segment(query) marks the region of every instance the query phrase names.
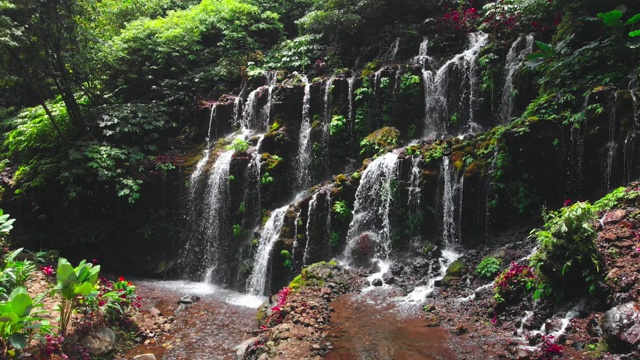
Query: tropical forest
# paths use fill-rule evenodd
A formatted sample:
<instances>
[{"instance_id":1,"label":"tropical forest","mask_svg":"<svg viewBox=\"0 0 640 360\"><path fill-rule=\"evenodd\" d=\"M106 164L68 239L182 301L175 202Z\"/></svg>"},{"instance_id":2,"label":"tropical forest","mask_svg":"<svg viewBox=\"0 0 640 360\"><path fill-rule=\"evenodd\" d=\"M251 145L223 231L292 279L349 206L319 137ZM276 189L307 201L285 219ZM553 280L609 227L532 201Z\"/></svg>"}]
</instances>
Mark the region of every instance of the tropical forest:
<instances>
[{"instance_id":1,"label":"tropical forest","mask_svg":"<svg viewBox=\"0 0 640 360\"><path fill-rule=\"evenodd\" d=\"M0 359L164 360L195 359L399 359L621 359L640 359L640 1L631 0L0 0Z\"/></svg>"}]
</instances>

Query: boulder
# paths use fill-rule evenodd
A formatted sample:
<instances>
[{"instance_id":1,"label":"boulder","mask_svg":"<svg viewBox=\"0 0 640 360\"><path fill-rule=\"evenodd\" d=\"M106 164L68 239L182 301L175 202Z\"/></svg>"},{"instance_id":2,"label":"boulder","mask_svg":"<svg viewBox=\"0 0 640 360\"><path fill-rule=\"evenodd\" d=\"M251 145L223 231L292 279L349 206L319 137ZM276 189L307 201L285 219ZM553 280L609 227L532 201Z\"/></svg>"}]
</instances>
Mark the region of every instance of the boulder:
<instances>
[{"instance_id":1,"label":"boulder","mask_svg":"<svg viewBox=\"0 0 640 360\"><path fill-rule=\"evenodd\" d=\"M638 309L639 304L634 302L629 302L615 307L606 312L602 317L601 324L603 335L607 341L611 345L619 350L625 350L639 343L640 343L640 312Z\"/></svg>"},{"instance_id":2,"label":"boulder","mask_svg":"<svg viewBox=\"0 0 640 360\"><path fill-rule=\"evenodd\" d=\"M92 332L79 340L80 344L92 355L96 356L100 356L108 353L114 349L116 344L116 335L113 330L105 326L100 326Z\"/></svg>"}]
</instances>

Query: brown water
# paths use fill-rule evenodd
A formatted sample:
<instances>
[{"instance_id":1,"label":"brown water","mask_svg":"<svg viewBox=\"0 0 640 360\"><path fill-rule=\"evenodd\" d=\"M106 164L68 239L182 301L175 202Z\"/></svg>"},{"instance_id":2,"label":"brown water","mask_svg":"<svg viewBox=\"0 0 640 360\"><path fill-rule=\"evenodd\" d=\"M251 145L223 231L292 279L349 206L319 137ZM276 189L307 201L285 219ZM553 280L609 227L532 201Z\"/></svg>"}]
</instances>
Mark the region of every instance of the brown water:
<instances>
[{"instance_id":1,"label":"brown water","mask_svg":"<svg viewBox=\"0 0 640 360\"><path fill-rule=\"evenodd\" d=\"M456 354L447 346L450 336L448 332L441 328L433 328L425 327L425 323L419 312L419 306L415 305L409 308L387 301L395 294L373 292L365 295L354 294L342 296L331 304L335 311L332 315L328 339L334 346L326 358L330 360L392 360L426 360L457 359Z\"/></svg>"},{"instance_id":2,"label":"brown water","mask_svg":"<svg viewBox=\"0 0 640 360\"><path fill-rule=\"evenodd\" d=\"M234 347L251 335L246 335L246 331L255 330L256 326L255 314L259 299L217 288L211 285L179 282L137 281L137 292L150 305L160 310L164 316L172 316L178 306L177 302L184 294L197 294L202 300L188 306L186 310L179 312L175 315L176 319L172 324L172 331L169 336L165 335L152 340L150 344L138 346L127 353L127 359L137 354L154 353L158 360L177 360L208 359L215 360L235 359ZM251 305L245 307L239 304Z\"/></svg>"}]
</instances>

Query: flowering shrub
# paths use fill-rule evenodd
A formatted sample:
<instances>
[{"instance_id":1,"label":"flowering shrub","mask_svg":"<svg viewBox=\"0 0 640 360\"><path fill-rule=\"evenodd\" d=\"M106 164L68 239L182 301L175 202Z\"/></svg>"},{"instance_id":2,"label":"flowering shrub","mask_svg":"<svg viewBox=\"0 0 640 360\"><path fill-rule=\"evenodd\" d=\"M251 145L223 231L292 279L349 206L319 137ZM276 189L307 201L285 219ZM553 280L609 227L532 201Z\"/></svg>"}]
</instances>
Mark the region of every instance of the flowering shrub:
<instances>
[{"instance_id":1,"label":"flowering shrub","mask_svg":"<svg viewBox=\"0 0 640 360\"><path fill-rule=\"evenodd\" d=\"M286 304L288 296L292 292L290 287L285 287L280 290L276 296L277 297L277 301L275 306L271 308L271 313L267 319L266 324L271 327L282 323L283 319L286 314L283 310L283 306Z\"/></svg>"},{"instance_id":2,"label":"flowering shrub","mask_svg":"<svg viewBox=\"0 0 640 360\"><path fill-rule=\"evenodd\" d=\"M563 351L561 346L553 342L554 336L550 335L544 336L543 334L542 338L542 342L541 349L543 353L541 358L545 360L551 359L557 356L562 356Z\"/></svg>"},{"instance_id":3,"label":"flowering shrub","mask_svg":"<svg viewBox=\"0 0 640 360\"><path fill-rule=\"evenodd\" d=\"M524 290L528 290L533 287L535 279L533 268L528 266L519 264L515 262L511 262L510 266L496 277L494 281L494 298L500 302L513 299L520 295Z\"/></svg>"},{"instance_id":4,"label":"flowering shrub","mask_svg":"<svg viewBox=\"0 0 640 360\"><path fill-rule=\"evenodd\" d=\"M98 294L94 297L84 298L83 301L89 313L97 311L109 321L117 321L121 319L126 318L133 312L137 311L141 308L140 297L135 294L136 287L122 276L116 281L110 281L103 277L100 278L97 286Z\"/></svg>"},{"instance_id":5,"label":"flowering shrub","mask_svg":"<svg viewBox=\"0 0 640 360\"><path fill-rule=\"evenodd\" d=\"M448 10L440 19L440 24L444 27L459 31L464 31L469 32L473 31L476 27L480 16L476 8L470 7L472 8L453 10Z\"/></svg>"},{"instance_id":6,"label":"flowering shrub","mask_svg":"<svg viewBox=\"0 0 640 360\"><path fill-rule=\"evenodd\" d=\"M484 5L482 9L482 16L480 29L486 31L491 31L497 33L507 33L515 31L522 32L530 32L528 31L541 32L546 31L554 28L558 23L560 19L558 16L551 16L552 0L533 0L529 1L511 0L498 0Z\"/></svg>"}]
</instances>

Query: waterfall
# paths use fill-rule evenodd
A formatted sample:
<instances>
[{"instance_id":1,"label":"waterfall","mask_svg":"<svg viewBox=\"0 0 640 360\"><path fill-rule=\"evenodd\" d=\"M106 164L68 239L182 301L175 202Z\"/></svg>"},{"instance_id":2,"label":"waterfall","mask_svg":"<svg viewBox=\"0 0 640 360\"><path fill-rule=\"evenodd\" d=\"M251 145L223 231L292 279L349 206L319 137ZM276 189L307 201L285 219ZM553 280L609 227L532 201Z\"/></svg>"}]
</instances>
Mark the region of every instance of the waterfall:
<instances>
[{"instance_id":1,"label":"waterfall","mask_svg":"<svg viewBox=\"0 0 640 360\"><path fill-rule=\"evenodd\" d=\"M467 113L467 122L459 128L464 131L458 133L471 133L479 131L480 127L474 122L474 116L479 88L477 72L477 58L483 46L487 45L488 35L481 32L469 33L469 47L463 52L455 56L439 68L435 75L426 75L423 69L423 81L425 85L425 136L441 135L446 132L447 124L455 125L466 114L462 113L449 114L449 82L450 72L453 67L463 74L462 84L460 84L460 101L456 108Z\"/></svg>"},{"instance_id":2,"label":"waterfall","mask_svg":"<svg viewBox=\"0 0 640 360\"><path fill-rule=\"evenodd\" d=\"M361 176L361 180L356 193L352 220L350 224L347 237L348 243L344 253L345 258L352 259L354 250L363 250L359 248L365 244L359 244L360 241L374 241L377 246L374 256L378 259L387 259L391 251L391 243L390 214L397 178L397 163L398 155L394 153L388 153L371 162Z\"/></svg>"},{"instance_id":3,"label":"waterfall","mask_svg":"<svg viewBox=\"0 0 640 360\"><path fill-rule=\"evenodd\" d=\"M234 151L230 150L219 155L211 170L207 185L205 192L205 200L204 209L202 215L203 224L204 244L203 249L201 249L203 265L208 268L207 274L213 273L221 265L220 261L224 259L224 249L220 247L225 234L224 231L230 228L227 215L228 202L230 197L229 186L229 171L232 158Z\"/></svg>"},{"instance_id":4,"label":"waterfall","mask_svg":"<svg viewBox=\"0 0 640 360\"><path fill-rule=\"evenodd\" d=\"M348 79L348 104L349 102L348 109L348 119L349 123L350 133L353 139L355 127L354 120L354 97L353 99L355 77L353 76L349 78Z\"/></svg>"},{"instance_id":5,"label":"waterfall","mask_svg":"<svg viewBox=\"0 0 640 360\"><path fill-rule=\"evenodd\" d=\"M255 124L257 123L256 114L257 100L263 88L259 87L251 92L248 96L245 104L240 122L242 127L248 129L253 129Z\"/></svg>"},{"instance_id":6,"label":"waterfall","mask_svg":"<svg viewBox=\"0 0 640 360\"><path fill-rule=\"evenodd\" d=\"M267 79L268 95L267 102L263 110L262 120L264 128L268 130L271 116L271 112L273 104L273 91L277 83L277 71L269 71L266 75Z\"/></svg>"},{"instance_id":7,"label":"waterfall","mask_svg":"<svg viewBox=\"0 0 640 360\"><path fill-rule=\"evenodd\" d=\"M328 252L322 255L327 255L330 248L331 220L331 194L329 188L323 188L313 194L308 206L306 229L306 243L303 258L303 265L305 266L312 262L317 261L318 257L312 258L312 250L316 250L320 252ZM318 247L311 250L312 244L310 240L312 239L325 240L325 245L317 241ZM324 208L321 200L320 195L324 195Z\"/></svg>"},{"instance_id":8,"label":"waterfall","mask_svg":"<svg viewBox=\"0 0 640 360\"><path fill-rule=\"evenodd\" d=\"M390 46L387 51L383 56L379 57L380 58L386 61L392 61L396 59L397 53L399 49L400 38L396 38L395 40Z\"/></svg>"},{"instance_id":9,"label":"waterfall","mask_svg":"<svg viewBox=\"0 0 640 360\"><path fill-rule=\"evenodd\" d=\"M326 168L326 173L329 174L329 167L330 163L329 158L329 150L330 128L329 126L332 119L332 95L331 97L333 83L336 77L332 76L325 82L324 97L324 121L323 136L322 141L324 149L323 153L325 154L324 159L324 164Z\"/></svg>"},{"instance_id":10,"label":"waterfall","mask_svg":"<svg viewBox=\"0 0 640 360\"><path fill-rule=\"evenodd\" d=\"M422 41L419 47L418 55L412 59L413 62L421 65L424 71L425 69L426 71L427 66L431 64L433 62L433 58L429 56L428 55L428 47L429 41L427 36L424 36Z\"/></svg>"},{"instance_id":11,"label":"waterfall","mask_svg":"<svg viewBox=\"0 0 640 360\"><path fill-rule=\"evenodd\" d=\"M503 123L508 122L512 115L514 106L513 99L514 85L513 80L516 73L521 66L527 55L533 52L534 38L532 34L526 36L520 35L512 44L505 60L504 77L504 84L502 92L501 103L499 112ZM519 51L518 50L523 40L525 40L525 47Z\"/></svg>"},{"instance_id":12,"label":"waterfall","mask_svg":"<svg viewBox=\"0 0 640 360\"><path fill-rule=\"evenodd\" d=\"M420 182L421 178L421 172L422 172L420 168L421 158L420 156L412 157L412 164L410 178L409 182L410 186L408 190L408 198L407 205L409 209L409 215L416 215L420 208L421 186Z\"/></svg>"},{"instance_id":13,"label":"waterfall","mask_svg":"<svg viewBox=\"0 0 640 360\"><path fill-rule=\"evenodd\" d=\"M604 165L604 171L603 186L608 192L611 188L613 163L614 161L617 148L617 143L615 139L616 131L615 130L616 113L615 108L617 103L618 95L616 91L613 99L609 101L608 132L607 152Z\"/></svg>"},{"instance_id":14,"label":"waterfall","mask_svg":"<svg viewBox=\"0 0 640 360\"><path fill-rule=\"evenodd\" d=\"M317 204L317 200L319 192L313 194L308 206L308 210L306 228L306 242L303 257L303 266L307 266L309 257L311 232L313 220L313 215L318 212L316 211Z\"/></svg>"},{"instance_id":15,"label":"waterfall","mask_svg":"<svg viewBox=\"0 0 640 360\"><path fill-rule=\"evenodd\" d=\"M295 262L295 258L299 245L298 236L300 232L299 229L300 226L302 221L301 219L302 211L303 210L299 209L296 214L296 216L294 226L294 239L292 247L291 257Z\"/></svg>"},{"instance_id":16,"label":"waterfall","mask_svg":"<svg viewBox=\"0 0 640 360\"><path fill-rule=\"evenodd\" d=\"M248 289L250 293L257 295L265 295L266 283L270 254L276 241L278 240L289 204L273 211L264 226L254 260L253 270L248 281L249 286Z\"/></svg>"},{"instance_id":17,"label":"waterfall","mask_svg":"<svg viewBox=\"0 0 640 360\"><path fill-rule=\"evenodd\" d=\"M455 248L455 246L460 240L461 218L463 199L463 184L464 176L460 176L458 172L450 162L449 157L443 157L442 170L443 173L444 187L442 203L443 211L443 239L445 248L450 249Z\"/></svg>"},{"instance_id":18,"label":"waterfall","mask_svg":"<svg viewBox=\"0 0 640 360\"><path fill-rule=\"evenodd\" d=\"M298 165L296 171L297 180L298 184L297 189L300 191L309 187L310 181L310 176L309 167L311 156L311 149L310 136L311 132L310 103L311 98L310 89L311 85L306 76L302 76L302 79L305 84L302 111L302 121L300 129L298 147L298 153L297 157Z\"/></svg>"}]
</instances>

